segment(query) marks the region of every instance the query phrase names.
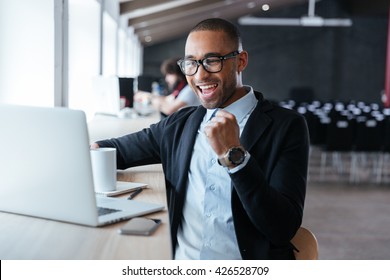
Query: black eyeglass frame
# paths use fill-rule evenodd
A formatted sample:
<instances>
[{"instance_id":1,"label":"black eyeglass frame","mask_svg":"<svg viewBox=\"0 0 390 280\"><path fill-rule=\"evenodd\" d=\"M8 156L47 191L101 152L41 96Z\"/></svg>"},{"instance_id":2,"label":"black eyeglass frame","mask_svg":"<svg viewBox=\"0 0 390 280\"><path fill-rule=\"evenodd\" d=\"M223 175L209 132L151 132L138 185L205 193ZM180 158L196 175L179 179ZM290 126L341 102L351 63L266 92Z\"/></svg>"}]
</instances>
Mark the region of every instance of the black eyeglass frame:
<instances>
[{"instance_id":1,"label":"black eyeglass frame","mask_svg":"<svg viewBox=\"0 0 390 280\"><path fill-rule=\"evenodd\" d=\"M231 52L223 56L212 56L206 57L202 59L198 60L186 59L181 59L177 61L177 63L179 66L184 75L188 76L192 76L196 74L198 70L200 65L202 65L203 69L208 72L211 73L218 73L222 71L223 67L223 61L227 59L235 57L242 52L239 51L237 50L232 52ZM211 58L217 58L221 60L221 66L220 70L216 71L211 71L207 70L203 63L206 60ZM196 69L194 73L192 74L186 74L184 70L183 71L182 63L186 60L190 60L196 63Z\"/></svg>"}]
</instances>

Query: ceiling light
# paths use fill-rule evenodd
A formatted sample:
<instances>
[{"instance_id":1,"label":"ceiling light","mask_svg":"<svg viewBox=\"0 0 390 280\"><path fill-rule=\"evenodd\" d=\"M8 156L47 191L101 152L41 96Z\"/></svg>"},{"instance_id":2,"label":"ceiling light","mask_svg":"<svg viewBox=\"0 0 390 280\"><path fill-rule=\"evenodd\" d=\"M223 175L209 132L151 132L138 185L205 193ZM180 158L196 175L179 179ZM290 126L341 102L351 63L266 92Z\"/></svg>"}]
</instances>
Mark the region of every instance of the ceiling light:
<instances>
[{"instance_id":1,"label":"ceiling light","mask_svg":"<svg viewBox=\"0 0 390 280\"><path fill-rule=\"evenodd\" d=\"M316 27L320 27L324 26L333 27L348 27L352 25L352 20L347 18L343 19L339 18L328 18L326 19L315 15L315 0L309 0L308 15L303 16L300 18L262 18L258 17L246 16L239 18L238 22L242 25L264 25L287 26L293 26Z\"/></svg>"},{"instance_id":2,"label":"ceiling light","mask_svg":"<svg viewBox=\"0 0 390 280\"><path fill-rule=\"evenodd\" d=\"M271 7L267 4L263 4L262 6L262 10L264 11L268 11L270 8Z\"/></svg>"}]
</instances>

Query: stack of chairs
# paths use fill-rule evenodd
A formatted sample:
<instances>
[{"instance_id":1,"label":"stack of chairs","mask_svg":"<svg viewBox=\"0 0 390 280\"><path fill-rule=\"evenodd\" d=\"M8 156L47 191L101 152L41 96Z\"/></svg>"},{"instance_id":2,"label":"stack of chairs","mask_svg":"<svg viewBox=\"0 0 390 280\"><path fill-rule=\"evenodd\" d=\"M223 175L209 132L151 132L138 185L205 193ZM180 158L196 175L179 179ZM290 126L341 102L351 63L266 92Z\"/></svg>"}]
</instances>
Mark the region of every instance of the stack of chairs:
<instances>
[{"instance_id":1,"label":"stack of chairs","mask_svg":"<svg viewBox=\"0 0 390 280\"><path fill-rule=\"evenodd\" d=\"M384 133L384 143L383 147L382 152L380 155L379 168L378 166L379 171L377 183L381 183L383 178L385 178L388 172L390 172L390 109L385 109L385 114L387 117L384 121L383 125Z\"/></svg>"},{"instance_id":2,"label":"stack of chairs","mask_svg":"<svg viewBox=\"0 0 390 280\"><path fill-rule=\"evenodd\" d=\"M330 154L332 155L332 167L336 169L337 173L342 176L348 170L348 166L346 166L350 161L348 160L351 156L354 139L355 123L347 118L343 116L334 116L331 117L326 129L326 138L324 143L321 148L321 172L320 178L323 182L325 174L325 169L327 165L327 155ZM347 160L344 159L347 157Z\"/></svg>"},{"instance_id":3,"label":"stack of chairs","mask_svg":"<svg viewBox=\"0 0 390 280\"><path fill-rule=\"evenodd\" d=\"M356 132L354 146L354 152L352 153L351 170L351 182L358 182L363 175L369 171L377 183L381 183L381 174L383 166L380 165L381 160L382 150L384 142L384 118L380 119L368 118L364 116L359 116L356 120ZM368 166L368 162L372 163L372 167Z\"/></svg>"},{"instance_id":4,"label":"stack of chairs","mask_svg":"<svg viewBox=\"0 0 390 280\"><path fill-rule=\"evenodd\" d=\"M387 174L390 169L390 109L381 107L380 105L375 103L367 104L361 101L339 102L321 102L317 100L310 102L299 103L292 100L288 100L279 103L279 105L299 112L306 118L310 135L311 145L317 147L321 152L320 177L320 181L326 180L329 176L329 172L335 172L352 183L358 183L362 181L368 181L374 183L382 183L389 174ZM329 154L331 156L330 167L328 163Z\"/></svg>"}]
</instances>

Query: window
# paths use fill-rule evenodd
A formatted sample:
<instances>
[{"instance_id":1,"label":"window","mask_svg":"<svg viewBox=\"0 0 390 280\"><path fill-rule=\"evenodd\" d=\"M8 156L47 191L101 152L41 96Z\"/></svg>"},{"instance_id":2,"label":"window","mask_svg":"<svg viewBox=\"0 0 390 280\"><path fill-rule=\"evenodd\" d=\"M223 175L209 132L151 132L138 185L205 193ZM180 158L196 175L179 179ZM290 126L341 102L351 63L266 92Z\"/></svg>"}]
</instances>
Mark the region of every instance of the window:
<instances>
[{"instance_id":1,"label":"window","mask_svg":"<svg viewBox=\"0 0 390 280\"><path fill-rule=\"evenodd\" d=\"M84 110L89 117L93 114L93 106L92 79L99 75L100 41L100 4L94 0L69 0L69 16L68 47L69 51L68 58L68 75L69 79L68 94L69 98L68 103L70 108Z\"/></svg>"},{"instance_id":2,"label":"window","mask_svg":"<svg viewBox=\"0 0 390 280\"><path fill-rule=\"evenodd\" d=\"M88 116L93 115L93 101L92 80L98 75L111 76L116 75L130 77L136 77L141 72L142 48L137 37L131 32L127 32L126 20L119 17L119 9L116 9L117 2L108 2L111 6L106 8L102 14L100 2L95 0L42 0L38 1L24 0L0 0L0 103L7 103L37 106L55 106L61 103L56 95L63 95L66 99L63 103L71 108L84 110ZM58 38L62 38L65 48L55 47L61 45ZM68 16L68 20L62 20L62 10ZM59 32L64 30L63 35L59 36ZM59 75L58 69L64 72ZM64 60L59 62L58 57Z\"/></svg>"},{"instance_id":3,"label":"window","mask_svg":"<svg viewBox=\"0 0 390 280\"><path fill-rule=\"evenodd\" d=\"M12 1L0 0L0 103L20 104L24 105L45 106L54 106L54 4L52 0L42 0L38 1L24 0L14 0Z\"/></svg>"}]
</instances>

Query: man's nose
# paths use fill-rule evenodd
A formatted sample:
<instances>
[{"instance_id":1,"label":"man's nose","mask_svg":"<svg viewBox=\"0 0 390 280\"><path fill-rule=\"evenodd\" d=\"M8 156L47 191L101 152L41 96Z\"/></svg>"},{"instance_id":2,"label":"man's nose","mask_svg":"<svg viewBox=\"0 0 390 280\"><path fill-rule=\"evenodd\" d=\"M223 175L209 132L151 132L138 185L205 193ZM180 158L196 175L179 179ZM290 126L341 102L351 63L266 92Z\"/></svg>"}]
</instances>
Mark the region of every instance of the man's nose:
<instances>
[{"instance_id":1,"label":"man's nose","mask_svg":"<svg viewBox=\"0 0 390 280\"><path fill-rule=\"evenodd\" d=\"M202 81L205 77L208 77L210 73L209 72L205 70L204 66L201 64L200 64L196 73L195 72L195 77L198 81Z\"/></svg>"}]
</instances>

